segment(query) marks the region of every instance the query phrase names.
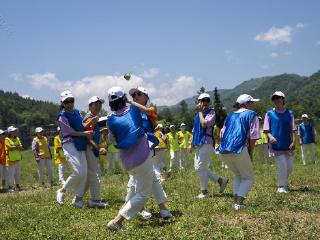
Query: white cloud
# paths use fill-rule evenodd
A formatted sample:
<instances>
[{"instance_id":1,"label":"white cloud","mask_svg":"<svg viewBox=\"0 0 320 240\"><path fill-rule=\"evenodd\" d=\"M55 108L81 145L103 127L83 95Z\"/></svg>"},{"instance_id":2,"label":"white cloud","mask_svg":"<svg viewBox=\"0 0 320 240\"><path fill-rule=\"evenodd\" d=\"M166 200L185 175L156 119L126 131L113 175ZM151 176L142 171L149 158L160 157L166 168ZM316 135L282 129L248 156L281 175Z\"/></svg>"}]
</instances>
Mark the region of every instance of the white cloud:
<instances>
[{"instance_id":1,"label":"white cloud","mask_svg":"<svg viewBox=\"0 0 320 240\"><path fill-rule=\"evenodd\" d=\"M8 76L15 81L21 81L22 80L22 76L21 73L13 73Z\"/></svg>"},{"instance_id":2,"label":"white cloud","mask_svg":"<svg viewBox=\"0 0 320 240\"><path fill-rule=\"evenodd\" d=\"M27 99L33 99L33 98L26 94L20 96L24 98Z\"/></svg>"},{"instance_id":3,"label":"white cloud","mask_svg":"<svg viewBox=\"0 0 320 240\"><path fill-rule=\"evenodd\" d=\"M279 57L279 54L276 52L272 52L270 55L271 58L275 58Z\"/></svg>"},{"instance_id":4,"label":"white cloud","mask_svg":"<svg viewBox=\"0 0 320 240\"><path fill-rule=\"evenodd\" d=\"M140 74L141 77L146 78L152 78L157 77L160 73L160 69L158 68L151 68L147 70L142 71L144 72Z\"/></svg>"},{"instance_id":5,"label":"white cloud","mask_svg":"<svg viewBox=\"0 0 320 240\"><path fill-rule=\"evenodd\" d=\"M147 81L139 75L131 75L131 79L128 81L124 79L122 75L99 75L87 76L79 80L71 82L72 81L63 81L57 78L56 74L49 72L41 74L39 73L33 74L28 76L28 80L35 89L44 89L57 92L57 97L62 90L70 90L76 98L76 103L80 108L85 109L87 105L87 101L91 96L96 95L106 98L107 90L113 86L122 86L127 93L132 88L139 86L142 86L147 89L152 102L158 105L172 105L185 98L194 95L197 88L196 80L191 76L187 76L183 75L178 77L171 82L159 84L159 82L155 82L155 83Z\"/></svg>"},{"instance_id":6,"label":"white cloud","mask_svg":"<svg viewBox=\"0 0 320 240\"><path fill-rule=\"evenodd\" d=\"M272 46L276 46L282 43L290 43L292 40L292 33L294 29L292 27L288 26L281 27L283 28L272 27L266 32L261 33L255 36L254 40L259 41L264 41L269 42Z\"/></svg>"},{"instance_id":7,"label":"white cloud","mask_svg":"<svg viewBox=\"0 0 320 240\"><path fill-rule=\"evenodd\" d=\"M305 26L305 24L304 24L300 22L301 23L297 23L296 26L296 28L304 28Z\"/></svg>"}]
</instances>

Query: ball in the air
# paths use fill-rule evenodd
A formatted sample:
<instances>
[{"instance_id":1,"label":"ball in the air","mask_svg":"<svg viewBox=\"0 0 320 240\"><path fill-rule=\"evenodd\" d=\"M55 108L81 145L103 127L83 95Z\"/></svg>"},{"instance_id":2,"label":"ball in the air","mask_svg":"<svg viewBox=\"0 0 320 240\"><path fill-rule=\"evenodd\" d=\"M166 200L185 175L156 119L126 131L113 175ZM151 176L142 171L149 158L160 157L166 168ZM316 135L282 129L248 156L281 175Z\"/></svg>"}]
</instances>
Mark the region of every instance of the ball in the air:
<instances>
[{"instance_id":1,"label":"ball in the air","mask_svg":"<svg viewBox=\"0 0 320 240\"><path fill-rule=\"evenodd\" d=\"M126 73L124 76L124 77L127 81L130 80L131 76L131 74Z\"/></svg>"}]
</instances>

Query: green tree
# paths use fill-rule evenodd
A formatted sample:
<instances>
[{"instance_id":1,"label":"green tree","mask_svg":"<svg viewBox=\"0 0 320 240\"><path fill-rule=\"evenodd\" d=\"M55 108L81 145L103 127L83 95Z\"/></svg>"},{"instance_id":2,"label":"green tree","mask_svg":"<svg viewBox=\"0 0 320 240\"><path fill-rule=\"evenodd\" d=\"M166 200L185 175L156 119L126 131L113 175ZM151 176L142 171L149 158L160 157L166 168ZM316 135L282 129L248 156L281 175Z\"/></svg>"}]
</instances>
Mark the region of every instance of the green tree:
<instances>
[{"instance_id":1,"label":"green tree","mask_svg":"<svg viewBox=\"0 0 320 240\"><path fill-rule=\"evenodd\" d=\"M215 87L214 92L214 107L216 115L216 125L220 128L224 127L223 126L223 124L227 114L225 110L224 109L223 104L222 104L220 99L220 95L218 91L217 87Z\"/></svg>"}]
</instances>

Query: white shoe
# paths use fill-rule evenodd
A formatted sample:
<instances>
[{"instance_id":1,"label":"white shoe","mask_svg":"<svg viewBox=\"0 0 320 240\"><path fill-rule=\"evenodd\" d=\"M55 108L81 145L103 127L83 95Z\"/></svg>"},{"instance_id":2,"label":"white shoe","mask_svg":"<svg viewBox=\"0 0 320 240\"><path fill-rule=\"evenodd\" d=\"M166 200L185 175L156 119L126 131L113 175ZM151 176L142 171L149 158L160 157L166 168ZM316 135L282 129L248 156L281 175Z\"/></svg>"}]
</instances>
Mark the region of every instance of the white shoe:
<instances>
[{"instance_id":1,"label":"white shoe","mask_svg":"<svg viewBox=\"0 0 320 240\"><path fill-rule=\"evenodd\" d=\"M200 200L202 200L206 198L209 198L209 193L204 194L202 193L201 193L196 197Z\"/></svg>"},{"instance_id":2,"label":"white shoe","mask_svg":"<svg viewBox=\"0 0 320 240\"><path fill-rule=\"evenodd\" d=\"M226 187L228 183L228 179L227 178L223 178L222 181L222 183L220 185L219 193L223 193L224 192Z\"/></svg>"},{"instance_id":3,"label":"white shoe","mask_svg":"<svg viewBox=\"0 0 320 240\"><path fill-rule=\"evenodd\" d=\"M72 201L72 206L76 208L83 208L84 206L84 204L82 200L78 201L74 201L76 200L76 197L74 197Z\"/></svg>"},{"instance_id":4,"label":"white shoe","mask_svg":"<svg viewBox=\"0 0 320 240\"><path fill-rule=\"evenodd\" d=\"M142 217L142 218L146 220L151 218L152 216L153 215L149 212L145 210L141 210L143 211L138 212L138 215Z\"/></svg>"},{"instance_id":5,"label":"white shoe","mask_svg":"<svg viewBox=\"0 0 320 240\"><path fill-rule=\"evenodd\" d=\"M160 210L160 214L163 219L167 220L171 218L172 218L172 214L167 210Z\"/></svg>"},{"instance_id":6,"label":"white shoe","mask_svg":"<svg viewBox=\"0 0 320 240\"><path fill-rule=\"evenodd\" d=\"M57 200L58 204L63 205L64 204L65 194L65 193L59 190L56 192L56 202Z\"/></svg>"},{"instance_id":7,"label":"white shoe","mask_svg":"<svg viewBox=\"0 0 320 240\"><path fill-rule=\"evenodd\" d=\"M104 208L108 205L100 200L89 200L88 205L89 208Z\"/></svg>"},{"instance_id":8,"label":"white shoe","mask_svg":"<svg viewBox=\"0 0 320 240\"><path fill-rule=\"evenodd\" d=\"M242 204L236 204L236 202L233 206L235 210L240 210L246 208L246 205Z\"/></svg>"},{"instance_id":9,"label":"white shoe","mask_svg":"<svg viewBox=\"0 0 320 240\"><path fill-rule=\"evenodd\" d=\"M115 221L112 220L108 222L107 227L109 229L113 231L117 231L119 232L125 230L122 228L124 227L120 225L113 222Z\"/></svg>"},{"instance_id":10,"label":"white shoe","mask_svg":"<svg viewBox=\"0 0 320 240\"><path fill-rule=\"evenodd\" d=\"M288 193L288 190L284 187L279 187L277 190L278 193Z\"/></svg>"}]
</instances>

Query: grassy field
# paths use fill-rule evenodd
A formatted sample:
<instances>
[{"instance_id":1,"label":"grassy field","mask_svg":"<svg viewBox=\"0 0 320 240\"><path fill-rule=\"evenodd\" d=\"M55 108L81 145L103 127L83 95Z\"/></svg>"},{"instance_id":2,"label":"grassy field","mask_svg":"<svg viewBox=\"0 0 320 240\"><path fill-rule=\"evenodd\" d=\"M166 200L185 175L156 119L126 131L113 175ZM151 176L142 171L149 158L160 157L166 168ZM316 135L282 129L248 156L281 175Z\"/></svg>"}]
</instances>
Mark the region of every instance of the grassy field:
<instances>
[{"instance_id":1,"label":"grassy field","mask_svg":"<svg viewBox=\"0 0 320 240\"><path fill-rule=\"evenodd\" d=\"M109 232L105 226L107 221L113 218L123 203L128 178L126 174L114 175L107 175L102 178L102 196L109 204L109 208L101 210L84 208L79 210L70 206L72 197L69 193L65 206L59 206L55 201L55 193L58 187L42 189L36 182L36 165L29 150L25 152L22 168L22 192L0 193L0 239L320 239L320 181L319 177L320 149L317 150L318 165L314 166L309 162L307 166L302 166L299 148L295 153L295 167L290 179L291 192L285 195L276 193L276 165L262 164L258 160L254 160L255 178L254 186L247 199L248 208L237 212L232 207L231 183L224 194L217 194L218 186L213 183L209 184L212 197L203 201L199 201L195 198L199 192L198 180L192 168L193 160L189 160L187 169L164 182L164 187L170 199L168 206L175 217L167 222L159 218L158 209L153 198L148 201L147 208L154 214L150 220L142 220L138 218L126 223L126 231L121 233ZM233 177L229 171L220 167L220 161L214 156L213 165L214 170L223 176ZM55 178L58 172L55 168Z\"/></svg>"}]
</instances>

